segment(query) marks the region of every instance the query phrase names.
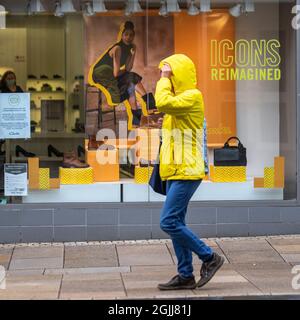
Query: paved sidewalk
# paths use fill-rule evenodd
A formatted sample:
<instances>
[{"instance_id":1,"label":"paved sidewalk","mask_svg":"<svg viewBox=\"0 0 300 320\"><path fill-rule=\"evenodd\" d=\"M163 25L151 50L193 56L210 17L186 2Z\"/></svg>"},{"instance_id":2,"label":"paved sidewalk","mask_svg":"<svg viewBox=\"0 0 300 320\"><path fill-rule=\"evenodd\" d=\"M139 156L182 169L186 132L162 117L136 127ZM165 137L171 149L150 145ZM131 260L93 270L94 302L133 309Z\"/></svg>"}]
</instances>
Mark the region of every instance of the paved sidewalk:
<instances>
[{"instance_id":1,"label":"paved sidewalk","mask_svg":"<svg viewBox=\"0 0 300 320\"><path fill-rule=\"evenodd\" d=\"M300 235L286 236L204 239L217 252L225 256L225 264L211 281L205 286L197 290L160 291L156 288L158 283L167 281L176 274L176 260L170 240L128 241L104 242L22 244L0 245L0 264L6 268L6 289L0 289L0 299L137 299L160 298L208 298L215 297L222 298L238 296L271 296L291 295L300 297L300 289L292 289L292 279L297 275L292 273L293 266L299 264L298 274L300 274ZM200 263L195 256L194 261L195 277L199 278ZM295 283L300 285L300 280L294 280Z\"/></svg>"}]
</instances>

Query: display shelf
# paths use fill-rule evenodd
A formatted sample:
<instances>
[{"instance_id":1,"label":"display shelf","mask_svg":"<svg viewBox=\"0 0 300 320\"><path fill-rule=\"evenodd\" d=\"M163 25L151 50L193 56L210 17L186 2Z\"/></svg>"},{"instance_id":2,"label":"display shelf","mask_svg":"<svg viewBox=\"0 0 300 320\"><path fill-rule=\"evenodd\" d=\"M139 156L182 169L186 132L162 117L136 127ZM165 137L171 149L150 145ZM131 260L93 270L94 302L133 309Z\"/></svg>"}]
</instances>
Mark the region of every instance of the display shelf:
<instances>
[{"instance_id":1,"label":"display shelf","mask_svg":"<svg viewBox=\"0 0 300 320\"><path fill-rule=\"evenodd\" d=\"M33 94L50 94L57 93L55 94L61 93L59 94L64 94L67 92L65 91L28 91L28 93Z\"/></svg>"},{"instance_id":2,"label":"display shelf","mask_svg":"<svg viewBox=\"0 0 300 320\"><path fill-rule=\"evenodd\" d=\"M63 161L63 157L54 157L56 156L51 157L45 156L41 156L37 155L40 161L55 162L61 162ZM20 161L23 162L27 161L28 158L26 157L20 157L12 156L12 162ZM85 160L85 158L84 157L80 157L79 160Z\"/></svg>"},{"instance_id":3,"label":"display shelf","mask_svg":"<svg viewBox=\"0 0 300 320\"><path fill-rule=\"evenodd\" d=\"M35 79L29 78L28 77L27 82L36 82L40 83L41 82L56 82L60 81L63 82L66 80L63 78L55 79L51 78L47 79L41 79L39 78Z\"/></svg>"},{"instance_id":4,"label":"display shelf","mask_svg":"<svg viewBox=\"0 0 300 320\"><path fill-rule=\"evenodd\" d=\"M38 133L33 133L31 134L31 138L68 138L72 139L81 138L79 139L84 138L86 137L85 133L80 133L62 132L36 132Z\"/></svg>"},{"instance_id":5,"label":"display shelf","mask_svg":"<svg viewBox=\"0 0 300 320\"><path fill-rule=\"evenodd\" d=\"M28 197L23 197L23 203L35 203L84 202L114 202L119 203L123 198L123 202L160 202L165 200L165 196L160 195L154 192L148 184L135 184L133 179L125 178L115 182L101 182L85 185L61 185L60 189L43 191L44 190L37 190L29 191ZM241 200L283 200L283 189L254 189L253 184L253 178L248 178L246 182L238 183L213 183L210 181L203 181L193 196L191 201Z\"/></svg>"}]
</instances>

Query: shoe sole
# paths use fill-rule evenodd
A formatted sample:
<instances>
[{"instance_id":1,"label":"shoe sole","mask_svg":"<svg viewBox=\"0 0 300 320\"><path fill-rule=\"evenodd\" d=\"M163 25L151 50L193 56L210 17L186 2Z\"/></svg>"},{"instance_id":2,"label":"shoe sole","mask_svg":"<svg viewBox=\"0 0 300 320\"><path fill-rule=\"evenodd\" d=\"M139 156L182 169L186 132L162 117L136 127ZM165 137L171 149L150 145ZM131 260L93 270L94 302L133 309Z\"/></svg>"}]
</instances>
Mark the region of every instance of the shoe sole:
<instances>
[{"instance_id":1,"label":"shoe sole","mask_svg":"<svg viewBox=\"0 0 300 320\"><path fill-rule=\"evenodd\" d=\"M215 271L211 274L211 276L207 278L205 282L200 284L201 279L197 282L196 287L197 288L203 287L206 284L211 280L216 273L222 266L224 263L225 259L221 256L221 259L219 265L216 267Z\"/></svg>"},{"instance_id":2,"label":"shoe sole","mask_svg":"<svg viewBox=\"0 0 300 320\"><path fill-rule=\"evenodd\" d=\"M158 286L158 289L162 291L173 290L189 290L194 289L196 288L196 284L192 286L188 286L172 287L173 288L167 287L162 287Z\"/></svg>"}]
</instances>

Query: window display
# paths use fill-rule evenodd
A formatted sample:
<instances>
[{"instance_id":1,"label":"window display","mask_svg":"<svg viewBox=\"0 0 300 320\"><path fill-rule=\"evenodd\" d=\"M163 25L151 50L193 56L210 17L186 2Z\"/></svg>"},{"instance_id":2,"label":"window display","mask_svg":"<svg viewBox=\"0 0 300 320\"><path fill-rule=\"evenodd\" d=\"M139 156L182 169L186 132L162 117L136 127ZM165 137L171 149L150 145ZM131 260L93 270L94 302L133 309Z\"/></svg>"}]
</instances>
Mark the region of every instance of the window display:
<instances>
[{"instance_id":1,"label":"window display","mask_svg":"<svg viewBox=\"0 0 300 320\"><path fill-rule=\"evenodd\" d=\"M163 195L155 193L148 183L157 162L163 129L167 127L170 132L170 149L184 157L186 137L190 134L183 129L178 137L166 123L169 119L157 106L155 95L163 61L169 62L173 71L179 70L174 64L185 65L183 61L171 61L165 58L175 55L183 55L189 58L195 66L197 77L185 77L185 82L177 83L175 74L172 79L172 90L183 90L191 80L202 93L204 113L198 133L202 145L195 147L193 140L193 152L201 152L199 168L205 172L203 182L194 195L191 201L232 200L288 200L296 198L296 75L295 30L291 27L293 2L255 3L254 10L237 14L232 9L234 2L222 4L211 1L211 11L196 12L183 0L180 12L162 12L159 2L148 1L141 12L125 15L120 4L116 2L107 3L107 12L99 12L94 15L83 14L77 7L77 13L57 17L52 14L29 16L7 15L6 29L0 31L0 48L5 54L0 56L1 91L12 93L24 91L30 94L30 139L0 140L0 163L28 163L28 196L7 198L7 201L15 203L82 202L153 202L163 200ZM3 47L8 39L13 39L20 45ZM186 116L184 112L175 116L178 123ZM179 171L181 159L176 159L174 168ZM188 64L183 71L187 76L190 70ZM162 163L168 171L172 165ZM1 198L5 197L3 187L2 192Z\"/></svg>"}]
</instances>

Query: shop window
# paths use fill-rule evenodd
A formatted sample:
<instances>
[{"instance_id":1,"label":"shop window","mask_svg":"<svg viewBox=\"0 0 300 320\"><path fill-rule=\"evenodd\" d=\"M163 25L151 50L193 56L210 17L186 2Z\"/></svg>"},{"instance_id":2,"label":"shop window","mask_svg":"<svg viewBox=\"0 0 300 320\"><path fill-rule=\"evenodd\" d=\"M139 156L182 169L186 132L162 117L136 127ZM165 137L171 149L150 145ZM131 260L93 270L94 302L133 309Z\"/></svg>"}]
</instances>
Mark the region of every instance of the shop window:
<instances>
[{"instance_id":1,"label":"shop window","mask_svg":"<svg viewBox=\"0 0 300 320\"><path fill-rule=\"evenodd\" d=\"M160 142L160 119L167 117L155 108L155 94L160 75L159 65L162 60L175 54L184 54L194 62L197 83L194 88L201 91L204 107L203 114L197 118L199 148L197 174L186 173L188 165L179 163L184 147L183 130L180 142L172 135L174 167L169 167L170 176L178 173L178 178L202 177L203 181L192 199L194 201L243 200L296 200L296 71L296 31L292 23L295 16L292 2L274 2L237 5L233 2L222 5L213 1L205 6L188 7L185 1L180 1L180 8L162 7L156 2L140 1L140 6L129 8L126 16L123 1L106 3L106 10L89 6L74 6L75 13L62 12L58 18L46 5L47 14L17 15L12 12L6 17L6 29L0 31L0 75L10 70L17 76L17 86L30 95L30 138L7 138L3 132L0 148L2 203L117 202L149 202L163 201L164 197L153 192L148 184L158 153ZM4 196L4 163L16 164L27 163L28 194L24 196ZM174 128L182 122L181 129L194 119L190 112L174 114L168 119ZM229 150L220 150L230 137L239 137L228 142ZM207 127L203 131L204 120Z\"/></svg>"}]
</instances>

